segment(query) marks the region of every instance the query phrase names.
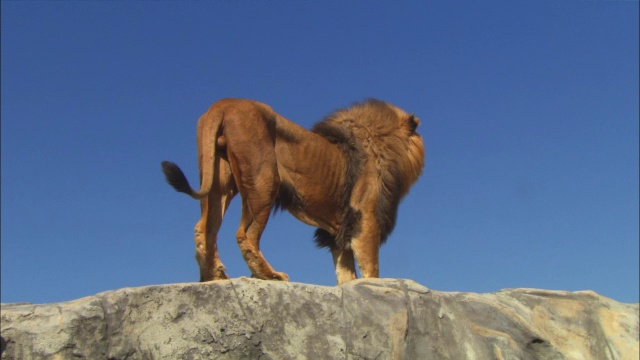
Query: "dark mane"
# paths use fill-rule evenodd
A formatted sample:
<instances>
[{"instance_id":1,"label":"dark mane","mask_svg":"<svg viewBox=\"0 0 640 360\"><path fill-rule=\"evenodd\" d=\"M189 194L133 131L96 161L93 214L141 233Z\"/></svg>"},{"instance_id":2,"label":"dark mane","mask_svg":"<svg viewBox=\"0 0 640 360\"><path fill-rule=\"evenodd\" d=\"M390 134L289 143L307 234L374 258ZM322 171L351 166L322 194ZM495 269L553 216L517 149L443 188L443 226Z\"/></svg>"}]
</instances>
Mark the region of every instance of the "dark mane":
<instances>
[{"instance_id":1,"label":"dark mane","mask_svg":"<svg viewBox=\"0 0 640 360\"><path fill-rule=\"evenodd\" d=\"M378 172L379 197L376 206L375 216L379 226L381 243L384 243L395 226L399 204L411 184L421 172L423 155L407 154L408 138L415 129L416 123L401 126L404 118L400 118L399 109L385 102L375 99L369 99L362 103L357 103L348 108L341 109L331 114L313 127L312 131L324 137L331 142L340 146L347 158L346 185L340 197L346 211L342 227L334 239L328 232L318 229L315 236L316 243L320 246L344 248L354 235L358 235L359 229L360 213L348 205L353 188L360 177L365 160L375 162ZM366 142L367 148L362 147Z\"/></svg>"}]
</instances>

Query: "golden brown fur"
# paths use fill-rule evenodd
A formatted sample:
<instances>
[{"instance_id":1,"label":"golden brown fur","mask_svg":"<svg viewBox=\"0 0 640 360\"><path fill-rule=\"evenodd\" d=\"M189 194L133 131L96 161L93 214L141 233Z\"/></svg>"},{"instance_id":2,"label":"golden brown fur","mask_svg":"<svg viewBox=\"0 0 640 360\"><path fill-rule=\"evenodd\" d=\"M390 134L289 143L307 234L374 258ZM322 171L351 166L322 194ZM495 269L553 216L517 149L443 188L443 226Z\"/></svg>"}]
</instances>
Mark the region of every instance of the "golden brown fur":
<instances>
[{"instance_id":1,"label":"golden brown fur","mask_svg":"<svg viewBox=\"0 0 640 360\"><path fill-rule=\"evenodd\" d=\"M199 191L192 190L179 166L166 161L161 164L167 180L176 190L201 200L202 215L195 228L196 258L200 268L200 280L205 281L228 278L217 252L217 234L224 214L232 198L239 192L242 199L242 216L236 237L243 256L254 276L263 279L288 280L288 276L273 269L264 258L259 248L259 241L272 209L285 209L302 221L317 228L316 243L331 250L339 284L356 279L355 260L363 277L379 277L378 249L393 229L400 201L422 172L424 157L423 141L415 131L419 123L417 118L392 105L376 100L370 100L336 112L308 131L277 114L269 106L255 101L238 99L224 99L215 103L198 121L197 140L201 187Z\"/></svg>"}]
</instances>

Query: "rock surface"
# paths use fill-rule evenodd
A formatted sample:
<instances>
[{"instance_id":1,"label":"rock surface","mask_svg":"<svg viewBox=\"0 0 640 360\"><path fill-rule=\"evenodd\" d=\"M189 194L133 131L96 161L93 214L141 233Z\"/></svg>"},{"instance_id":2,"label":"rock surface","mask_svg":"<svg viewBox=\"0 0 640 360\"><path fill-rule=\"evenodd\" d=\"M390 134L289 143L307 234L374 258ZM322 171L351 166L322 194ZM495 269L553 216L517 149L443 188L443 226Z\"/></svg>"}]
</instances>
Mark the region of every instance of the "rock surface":
<instances>
[{"instance_id":1,"label":"rock surface","mask_svg":"<svg viewBox=\"0 0 640 360\"><path fill-rule=\"evenodd\" d=\"M639 359L639 304L623 304L590 292L568 292L527 289L512 289L489 294L434 292L410 280L381 279L359 280L335 288L295 283L284 283L241 278L225 281L126 288L68 302L42 305L22 304L3 304L1 308L1 359L336 359Z\"/></svg>"}]
</instances>

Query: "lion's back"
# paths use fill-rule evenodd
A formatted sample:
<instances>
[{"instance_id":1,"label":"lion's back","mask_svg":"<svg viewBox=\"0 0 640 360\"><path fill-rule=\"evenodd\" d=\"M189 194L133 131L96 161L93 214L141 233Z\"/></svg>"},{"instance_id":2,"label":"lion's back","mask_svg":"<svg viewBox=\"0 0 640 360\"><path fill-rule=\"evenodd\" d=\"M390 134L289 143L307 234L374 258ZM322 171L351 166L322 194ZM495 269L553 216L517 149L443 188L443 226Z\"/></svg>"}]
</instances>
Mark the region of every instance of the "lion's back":
<instances>
[{"instance_id":1,"label":"lion's back","mask_svg":"<svg viewBox=\"0 0 640 360\"><path fill-rule=\"evenodd\" d=\"M255 100L239 98L224 98L215 102L211 107L216 109L228 111L253 111L257 110L261 111L273 112L273 109L269 105Z\"/></svg>"}]
</instances>

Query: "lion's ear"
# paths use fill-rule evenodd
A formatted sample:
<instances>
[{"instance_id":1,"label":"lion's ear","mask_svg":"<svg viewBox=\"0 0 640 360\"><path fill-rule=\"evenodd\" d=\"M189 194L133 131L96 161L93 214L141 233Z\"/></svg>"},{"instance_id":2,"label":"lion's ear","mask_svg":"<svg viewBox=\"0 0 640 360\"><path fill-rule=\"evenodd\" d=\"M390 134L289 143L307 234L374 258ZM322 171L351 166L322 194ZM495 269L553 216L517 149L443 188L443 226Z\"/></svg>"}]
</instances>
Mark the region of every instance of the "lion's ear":
<instances>
[{"instance_id":1,"label":"lion's ear","mask_svg":"<svg viewBox=\"0 0 640 360\"><path fill-rule=\"evenodd\" d=\"M410 114L408 118L409 126L412 132L414 132L420 123L420 119L418 118L412 113L413 114Z\"/></svg>"}]
</instances>

